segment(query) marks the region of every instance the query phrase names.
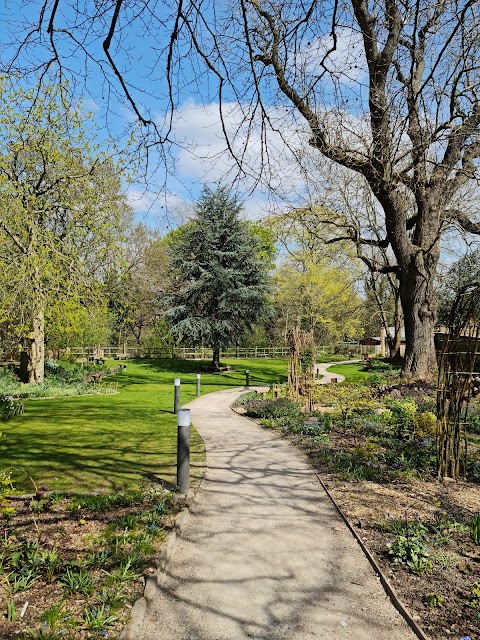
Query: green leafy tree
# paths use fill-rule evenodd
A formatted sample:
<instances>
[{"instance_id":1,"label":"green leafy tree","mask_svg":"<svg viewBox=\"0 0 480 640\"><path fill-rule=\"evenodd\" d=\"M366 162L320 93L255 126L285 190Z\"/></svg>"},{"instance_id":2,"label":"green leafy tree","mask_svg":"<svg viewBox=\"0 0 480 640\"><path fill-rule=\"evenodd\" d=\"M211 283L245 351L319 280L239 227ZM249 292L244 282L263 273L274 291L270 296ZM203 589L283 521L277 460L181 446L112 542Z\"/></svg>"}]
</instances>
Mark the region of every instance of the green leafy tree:
<instances>
[{"instance_id":1,"label":"green leafy tree","mask_svg":"<svg viewBox=\"0 0 480 640\"><path fill-rule=\"evenodd\" d=\"M172 326L171 332L185 342L195 345L203 344L211 347L213 351L213 366L218 369L220 350L235 342L237 336L251 329L258 320L271 312L267 302L268 289L267 266L261 259L258 243L248 224L239 219L241 207L236 198L228 193L224 186L215 191L205 188L196 207L196 215L170 243L169 258L174 277L172 289L160 299L167 308L165 314Z\"/></svg>"},{"instance_id":2,"label":"green leafy tree","mask_svg":"<svg viewBox=\"0 0 480 640\"><path fill-rule=\"evenodd\" d=\"M302 252L293 255L279 267L274 277L276 285L274 300L278 315L278 322L282 328L284 334L290 329L297 327L309 331L319 344L332 344L346 336L356 337L361 329L360 311L362 302L354 287L351 271L326 261L322 262L307 252Z\"/></svg>"},{"instance_id":3,"label":"green leafy tree","mask_svg":"<svg viewBox=\"0 0 480 640\"><path fill-rule=\"evenodd\" d=\"M120 190L120 174L113 161L92 146L87 133L92 127L89 117L79 106L65 103L62 87L44 85L30 89L14 89L8 78L0 78L3 99L0 108L0 219L1 271L13 273L8 285L11 291L4 301L7 307L14 308L19 319L17 329L26 357L24 361L28 382L42 384L44 372L45 342L45 313L50 304L73 296L92 300L99 295L102 269L108 253L112 251L121 234L122 216L128 209Z\"/></svg>"},{"instance_id":4,"label":"green leafy tree","mask_svg":"<svg viewBox=\"0 0 480 640\"><path fill-rule=\"evenodd\" d=\"M165 290L169 275L166 242L158 237L157 233L150 230L142 224L136 224L130 231L126 242L123 248L124 259L122 263L114 264L108 275L106 286L109 298L109 306L114 318L114 332L118 341L127 340L133 336L138 346L145 341L152 333L157 322L159 314L157 299L159 291Z\"/></svg>"}]
</instances>

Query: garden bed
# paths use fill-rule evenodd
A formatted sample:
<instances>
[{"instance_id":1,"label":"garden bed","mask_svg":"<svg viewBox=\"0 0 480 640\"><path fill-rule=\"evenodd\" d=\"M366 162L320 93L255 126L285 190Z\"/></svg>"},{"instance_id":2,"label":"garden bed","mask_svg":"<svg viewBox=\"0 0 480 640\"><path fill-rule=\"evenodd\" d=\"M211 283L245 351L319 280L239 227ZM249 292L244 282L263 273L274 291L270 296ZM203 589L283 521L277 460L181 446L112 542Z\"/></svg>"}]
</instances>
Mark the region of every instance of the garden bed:
<instances>
[{"instance_id":1,"label":"garden bed","mask_svg":"<svg viewBox=\"0 0 480 640\"><path fill-rule=\"evenodd\" d=\"M336 501L373 555L396 591L417 622L433 640L468 637L480 640L480 516L476 542L474 542L472 524L480 509L479 459L480 439L477 433L469 433L469 481L438 483L435 479L435 446L427 432L429 428L428 412L432 398L421 396L413 414L409 398L392 398L390 403L380 402L368 388L352 388L321 390L323 401L329 393L334 394L330 407L316 405L318 410L309 415L284 398L261 400L248 393L241 402L244 411L265 427L274 429L304 451ZM405 415L409 410L411 419L409 424ZM359 411L350 411L349 406L357 407Z\"/></svg>"},{"instance_id":2,"label":"garden bed","mask_svg":"<svg viewBox=\"0 0 480 640\"><path fill-rule=\"evenodd\" d=\"M102 637L117 638L128 619L132 603L143 594L144 576L154 571L155 560L182 504L173 501L173 495L160 488L149 486L144 489L113 495L65 496L60 494L47 496L40 492L32 499L17 499L4 502L0 509L10 517L0 525L0 637L6 640L15 638L33 640L83 640Z\"/></svg>"}]
</instances>

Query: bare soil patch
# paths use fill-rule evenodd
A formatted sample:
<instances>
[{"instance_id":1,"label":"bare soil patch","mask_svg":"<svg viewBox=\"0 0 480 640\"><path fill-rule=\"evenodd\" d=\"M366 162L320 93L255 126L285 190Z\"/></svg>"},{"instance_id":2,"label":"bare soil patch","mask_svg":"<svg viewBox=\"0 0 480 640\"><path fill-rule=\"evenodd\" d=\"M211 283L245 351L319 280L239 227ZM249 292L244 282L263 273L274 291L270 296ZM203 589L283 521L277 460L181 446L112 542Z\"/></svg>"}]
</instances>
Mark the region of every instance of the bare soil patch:
<instances>
[{"instance_id":1,"label":"bare soil patch","mask_svg":"<svg viewBox=\"0 0 480 640\"><path fill-rule=\"evenodd\" d=\"M401 599L428 636L435 640L468 636L473 640L480 640L480 602L472 597L472 587L480 582L480 547L473 542L469 525L473 515L480 511L480 485L469 482L446 482L442 484L433 480L402 478L381 483L372 481L349 482L339 479L340 474L332 472L315 457L315 448L307 436L286 436L296 445L304 450L329 490L392 584ZM388 553L388 545L395 538L395 529L402 523L423 523L430 532L426 541L432 565L428 571L418 573L401 564L394 564ZM336 446L350 447L355 444L356 435L347 433L336 441ZM431 602L441 602L441 606L434 606Z\"/></svg>"}]
</instances>

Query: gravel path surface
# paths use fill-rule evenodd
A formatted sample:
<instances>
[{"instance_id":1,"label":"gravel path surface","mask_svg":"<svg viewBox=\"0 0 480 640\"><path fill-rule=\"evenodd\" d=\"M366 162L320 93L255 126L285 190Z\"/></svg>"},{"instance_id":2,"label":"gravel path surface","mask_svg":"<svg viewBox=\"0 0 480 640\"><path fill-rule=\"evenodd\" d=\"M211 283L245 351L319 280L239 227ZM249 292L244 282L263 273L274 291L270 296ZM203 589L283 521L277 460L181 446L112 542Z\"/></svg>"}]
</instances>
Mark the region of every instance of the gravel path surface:
<instances>
[{"instance_id":1,"label":"gravel path surface","mask_svg":"<svg viewBox=\"0 0 480 640\"><path fill-rule=\"evenodd\" d=\"M138 640L239 640L247 638L261 640L349 639L354 640L412 640L416 637L391 604L360 548L337 514L308 463L294 447L228 408L242 390L228 390L207 395L190 403L193 423L205 441L207 449L207 472L182 539L178 541L173 559L138 634Z\"/></svg>"}]
</instances>

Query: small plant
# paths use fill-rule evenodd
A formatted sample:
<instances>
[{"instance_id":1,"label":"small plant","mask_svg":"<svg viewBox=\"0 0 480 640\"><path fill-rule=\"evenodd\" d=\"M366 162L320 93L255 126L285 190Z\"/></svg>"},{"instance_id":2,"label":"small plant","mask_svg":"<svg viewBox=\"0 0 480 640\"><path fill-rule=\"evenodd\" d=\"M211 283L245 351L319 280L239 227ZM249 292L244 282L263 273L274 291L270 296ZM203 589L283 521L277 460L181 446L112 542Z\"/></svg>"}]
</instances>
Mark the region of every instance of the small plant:
<instances>
[{"instance_id":1,"label":"small plant","mask_svg":"<svg viewBox=\"0 0 480 640\"><path fill-rule=\"evenodd\" d=\"M99 603L106 607L110 607L111 610L116 610L122 607L124 602L126 598L126 593L124 588L113 588L103 587L98 594L97 598Z\"/></svg>"},{"instance_id":2,"label":"small plant","mask_svg":"<svg viewBox=\"0 0 480 640\"><path fill-rule=\"evenodd\" d=\"M480 545L480 514L475 514L472 519L471 528L471 532L472 538L473 540L476 545Z\"/></svg>"},{"instance_id":3,"label":"small plant","mask_svg":"<svg viewBox=\"0 0 480 640\"><path fill-rule=\"evenodd\" d=\"M13 484L11 478L11 472L0 470L0 516L2 516L9 521L15 514L15 508L10 506L10 505L4 495L13 490ZM0 433L0 437L2 437L1 431Z\"/></svg>"},{"instance_id":4,"label":"small plant","mask_svg":"<svg viewBox=\"0 0 480 640\"><path fill-rule=\"evenodd\" d=\"M440 608L443 606L444 602L444 598L441 594L435 593L430 593L424 597L424 602L429 606L433 608Z\"/></svg>"},{"instance_id":5,"label":"small plant","mask_svg":"<svg viewBox=\"0 0 480 640\"><path fill-rule=\"evenodd\" d=\"M432 554L432 559L435 565L439 566L443 570L447 570L456 565L459 557L454 554L449 552L444 553L438 553Z\"/></svg>"},{"instance_id":6,"label":"small plant","mask_svg":"<svg viewBox=\"0 0 480 640\"><path fill-rule=\"evenodd\" d=\"M85 558L85 566L93 568L106 568L112 565L115 560L112 552L107 549L102 549L98 551L93 551L90 555Z\"/></svg>"},{"instance_id":7,"label":"small plant","mask_svg":"<svg viewBox=\"0 0 480 640\"><path fill-rule=\"evenodd\" d=\"M106 580L106 585L110 586L114 584L122 582L126 582L137 579L141 575L133 570L133 568L136 563L130 556L116 570L109 574L106 572L108 576Z\"/></svg>"},{"instance_id":8,"label":"small plant","mask_svg":"<svg viewBox=\"0 0 480 640\"><path fill-rule=\"evenodd\" d=\"M476 609L480 609L480 583L477 582L470 586L470 593L467 600L467 604L468 606Z\"/></svg>"},{"instance_id":9,"label":"small plant","mask_svg":"<svg viewBox=\"0 0 480 640\"><path fill-rule=\"evenodd\" d=\"M15 622L18 617L18 613L14 604L13 600L9 600L7 603L7 620L10 622Z\"/></svg>"},{"instance_id":10,"label":"small plant","mask_svg":"<svg viewBox=\"0 0 480 640\"><path fill-rule=\"evenodd\" d=\"M145 533L140 536L137 540L135 546L135 553L143 555L155 555L156 548L152 541L152 534L150 531L149 533Z\"/></svg>"},{"instance_id":11,"label":"small plant","mask_svg":"<svg viewBox=\"0 0 480 640\"><path fill-rule=\"evenodd\" d=\"M85 495L73 497L69 508L73 511L78 510L85 510L97 512L103 512L111 509L115 502L115 496L111 495Z\"/></svg>"},{"instance_id":12,"label":"small plant","mask_svg":"<svg viewBox=\"0 0 480 640\"><path fill-rule=\"evenodd\" d=\"M90 574L81 569L77 571L73 569L67 568L66 572L60 577L60 581L67 593L71 594L77 592L87 596L91 595L93 592L93 586Z\"/></svg>"},{"instance_id":13,"label":"small plant","mask_svg":"<svg viewBox=\"0 0 480 640\"><path fill-rule=\"evenodd\" d=\"M29 569L24 575L14 572L10 572L12 573L6 575L5 578L7 582L7 589L11 595L25 591L29 589L38 578L38 574L33 569Z\"/></svg>"},{"instance_id":14,"label":"small plant","mask_svg":"<svg viewBox=\"0 0 480 640\"><path fill-rule=\"evenodd\" d=\"M106 627L110 626L116 622L118 618L117 616L111 614L108 606L103 605L100 607L96 607L86 608L84 611L84 621L86 626L92 631L97 632L104 631Z\"/></svg>"},{"instance_id":15,"label":"small plant","mask_svg":"<svg viewBox=\"0 0 480 640\"><path fill-rule=\"evenodd\" d=\"M47 609L41 614L40 619L44 624L52 630L63 629L67 626L71 626L75 623L72 614L65 609L65 604L61 602L54 605Z\"/></svg>"},{"instance_id":16,"label":"small plant","mask_svg":"<svg viewBox=\"0 0 480 640\"><path fill-rule=\"evenodd\" d=\"M0 395L0 418L5 421L12 419L13 417L21 415L24 411L24 405L21 401L16 400L10 395Z\"/></svg>"},{"instance_id":17,"label":"small plant","mask_svg":"<svg viewBox=\"0 0 480 640\"><path fill-rule=\"evenodd\" d=\"M393 542L387 544L389 554L392 560L396 564L402 564L408 567L413 571L417 573L425 573L431 569L430 553L425 543L426 535L426 528L418 524L416 532L407 529L405 533L398 534Z\"/></svg>"}]
</instances>

